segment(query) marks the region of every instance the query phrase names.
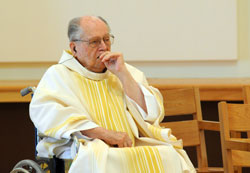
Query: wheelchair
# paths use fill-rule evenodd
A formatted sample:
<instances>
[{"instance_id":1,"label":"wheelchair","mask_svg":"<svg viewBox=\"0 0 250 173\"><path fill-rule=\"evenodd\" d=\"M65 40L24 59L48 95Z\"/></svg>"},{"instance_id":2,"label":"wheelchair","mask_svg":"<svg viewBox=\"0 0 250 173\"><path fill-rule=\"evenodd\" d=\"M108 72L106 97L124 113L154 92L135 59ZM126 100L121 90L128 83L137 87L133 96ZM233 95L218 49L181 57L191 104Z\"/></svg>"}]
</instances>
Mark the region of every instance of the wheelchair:
<instances>
[{"instance_id":1,"label":"wheelchair","mask_svg":"<svg viewBox=\"0 0 250 173\"><path fill-rule=\"evenodd\" d=\"M72 160L68 159L64 159L58 158L55 156L54 156L50 158L45 158L37 156L37 151L35 151L35 161L27 159L19 161L14 167L10 173L66 173L69 169L70 166L72 162ZM34 87L29 87L22 89L20 92L21 96L25 96L29 94L31 94L31 98L32 97L34 93L36 88ZM35 147L41 139L42 139L43 135L39 133L37 129L35 127Z\"/></svg>"}]
</instances>

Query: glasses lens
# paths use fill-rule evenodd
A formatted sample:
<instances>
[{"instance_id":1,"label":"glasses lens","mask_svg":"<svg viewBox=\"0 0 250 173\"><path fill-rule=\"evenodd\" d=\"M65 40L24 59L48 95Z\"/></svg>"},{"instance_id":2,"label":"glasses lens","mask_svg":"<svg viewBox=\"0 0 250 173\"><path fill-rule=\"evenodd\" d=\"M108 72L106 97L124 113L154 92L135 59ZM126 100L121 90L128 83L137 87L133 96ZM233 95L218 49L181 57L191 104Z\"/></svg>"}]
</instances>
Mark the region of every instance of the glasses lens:
<instances>
[{"instance_id":1,"label":"glasses lens","mask_svg":"<svg viewBox=\"0 0 250 173\"><path fill-rule=\"evenodd\" d=\"M114 36L110 35L108 36L103 38L103 40L106 45L110 45L113 44L114 40Z\"/></svg>"},{"instance_id":2,"label":"glasses lens","mask_svg":"<svg viewBox=\"0 0 250 173\"><path fill-rule=\"evenodd\" d=\"M101 38L97 38L89 40L89 45L93 48L98 47L101 43L102 39L101 41ZM114 36L112 35L108 35L110 36L107 36L103 38L103 42L108 46L111 46L109 45L113 44L114 40Z\"/></svg>"},{"instance_id":3,"label":"glasses lens","mask_svg":"<svg viewBox=\"0 0 250 173\"><path fill-rule=\"evenodd\" d=\"M90 40L89 41L89 45L94 48L95 47L99 46L101 43L101 39L97 38L96 39Z\"/></svg>"},{"instance_id":4,"label":"glasses lens","mask_svg":"<svg viewBox=\"0 0 250 173\"><path fill-rule=\"evenodd\" d=\"M114 42L114 36L112 35L109 36L110 42L110 44L113 44Z\"/></svg>"}]
</instances>

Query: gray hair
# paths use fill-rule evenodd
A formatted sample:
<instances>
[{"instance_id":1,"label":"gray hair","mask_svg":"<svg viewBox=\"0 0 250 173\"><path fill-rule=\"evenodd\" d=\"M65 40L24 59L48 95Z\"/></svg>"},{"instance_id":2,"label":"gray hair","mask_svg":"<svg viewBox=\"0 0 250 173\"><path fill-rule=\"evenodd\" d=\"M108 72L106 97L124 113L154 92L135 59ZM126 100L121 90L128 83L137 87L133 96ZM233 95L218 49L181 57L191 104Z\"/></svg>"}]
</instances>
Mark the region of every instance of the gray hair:
<instances>
[{"instance_id":1,"label":"gray hair","mask_svg":"<svg viewBox=\"0 0 250 173\"><path fill-rule=\"evenodd\" d=\"M103 17L99 16L96 17L98 18L106 24L108 28L109 32L111 32L111 31L110 27L108 23Z\"/></svg>"},{"instance_id":2,"label":"gray hair","mask_svg":"<svg viewBox=\"0 0 250 173\"><path fill-rule=\"evenodd\" d=\"M83 31L81 27L80 26L81 17L76 17L78 18L74 18L69 22L68 29L68 35L69 41L73 41L79 39L80 37L83 33Z\"/></svg>"},{"instance_id":3,"label":"gray hair","mask_svg":"<svg viewBox=\"0 0 250 173\"><path fill-rule=\"evenodd\" d=\"M73 18L69 23L68 28L68 35L69 41L71 41L78 40L84 32L83 31L83 30L80 25L81 19L81 17L75 17L77 18ZM97 16L97 18L98 18L106 24L108 28L109 32L111 31L109 25L105 19L100 16Z\"/></svg>"}]
</instances>

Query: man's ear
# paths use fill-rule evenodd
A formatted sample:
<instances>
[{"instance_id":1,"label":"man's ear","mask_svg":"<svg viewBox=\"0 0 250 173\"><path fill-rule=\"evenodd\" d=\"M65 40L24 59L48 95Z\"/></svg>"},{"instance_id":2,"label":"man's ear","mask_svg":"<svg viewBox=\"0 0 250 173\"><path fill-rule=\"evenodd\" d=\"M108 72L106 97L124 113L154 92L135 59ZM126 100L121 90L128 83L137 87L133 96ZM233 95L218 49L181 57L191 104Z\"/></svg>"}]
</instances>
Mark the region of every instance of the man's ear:
<instances>
[{"instance_id":1,"label":"man's ear","mask_svg":"<svg viewBox=\"0 0 250 173\"><path fill-rule=\"evenodd\" d=\"M70 42L69 46L70 46L71 51L73 55L74 57L76 53L77 53L76 48L76 46L74 42Z\"/></svg>"}]
</instances>

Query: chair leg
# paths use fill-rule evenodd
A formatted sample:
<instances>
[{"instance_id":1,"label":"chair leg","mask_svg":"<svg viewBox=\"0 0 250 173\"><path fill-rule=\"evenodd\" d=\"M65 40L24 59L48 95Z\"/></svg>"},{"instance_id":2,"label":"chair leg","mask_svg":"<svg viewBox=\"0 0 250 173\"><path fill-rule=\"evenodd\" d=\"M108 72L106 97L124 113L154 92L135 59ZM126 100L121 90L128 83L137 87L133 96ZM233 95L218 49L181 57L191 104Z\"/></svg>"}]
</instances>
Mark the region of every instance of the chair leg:
<instances>
[{"instance_id":1,"label":"chair leg","mask_svg":"<svg viewBox=\"0 0 250 173\"><path fill-rule=\"evenodd\" d=\"M234 169L232 161L232 154L231 150L223 149L225 150L222 150L223 159L223 163L224 171L227 173L234 173Z\"/></svg>"},{"instance_id":2,"label":"chair leg","mask_svg":"<svg viewBox=\"0 0 250 173\"><path fill-rule=\"evenodd\" d=\"M242 167L236 167L235 170L235 172L240 173L242 173Z\"/></svg>"}]
</instances>

